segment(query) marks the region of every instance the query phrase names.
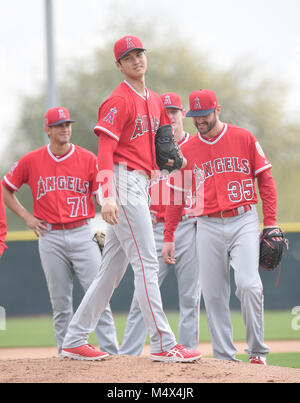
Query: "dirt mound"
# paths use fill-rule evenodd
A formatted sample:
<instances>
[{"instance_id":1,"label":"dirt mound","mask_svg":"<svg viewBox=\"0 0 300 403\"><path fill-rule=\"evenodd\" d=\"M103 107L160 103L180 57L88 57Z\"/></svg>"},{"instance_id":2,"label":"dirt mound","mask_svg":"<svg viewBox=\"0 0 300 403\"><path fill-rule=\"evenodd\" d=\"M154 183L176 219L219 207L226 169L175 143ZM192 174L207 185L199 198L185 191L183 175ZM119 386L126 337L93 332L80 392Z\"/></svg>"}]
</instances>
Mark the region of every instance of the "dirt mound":
<instances>
[{"instance_id":1,"label":"dirt mound","mask_svg":"<svg viewBox=\"0 0 300 403\"><path fill-rule=\"evenodd\" d=\"M300 369L257 365L239 362L222 361L210 358L202 358L199 362L189 363L163 363L150 361L150 357L114 356L98 362L87 362L55 357L50 358L7 360L0 360L0 383L108 383L113 385L109 389L117 388L119 383L141 384L148 383L184 383L188 384L197 383L300 383Z\"/></svg>"}]
</instances>

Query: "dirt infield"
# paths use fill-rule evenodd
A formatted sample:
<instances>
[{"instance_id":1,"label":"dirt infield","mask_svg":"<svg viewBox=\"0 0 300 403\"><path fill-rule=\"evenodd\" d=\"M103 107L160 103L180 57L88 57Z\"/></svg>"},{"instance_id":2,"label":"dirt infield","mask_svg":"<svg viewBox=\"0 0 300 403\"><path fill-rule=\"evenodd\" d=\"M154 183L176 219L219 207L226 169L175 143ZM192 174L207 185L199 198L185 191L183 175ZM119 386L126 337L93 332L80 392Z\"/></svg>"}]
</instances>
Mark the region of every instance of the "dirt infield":
<instances>
[{"instance_id":1,"label":"dirt infield","mask_svg":"<svg viewBox=\"0 0 300 403\"><path fill-rule=\"evenodd\" d=\"M211 344L201 343L199 349L204 357L199 361L194 363L178 364L152 362L149 357L149 346L145 347L141 357L121 356L114 356L99 362L88 362L76 361L57 357L56 348L8 349L0 349L0 383L110 383L114 385L118 383L185 383L189 384L194 383L300 383L300 369L287 368L271 366L252 365L247 363L223 361L207 357L211 352ZM267 342L272 352L300 352L300 341L271 342ZM246 346L242 343L236 343L238 353L243 353Z\"/></svg>"}]
</instances>

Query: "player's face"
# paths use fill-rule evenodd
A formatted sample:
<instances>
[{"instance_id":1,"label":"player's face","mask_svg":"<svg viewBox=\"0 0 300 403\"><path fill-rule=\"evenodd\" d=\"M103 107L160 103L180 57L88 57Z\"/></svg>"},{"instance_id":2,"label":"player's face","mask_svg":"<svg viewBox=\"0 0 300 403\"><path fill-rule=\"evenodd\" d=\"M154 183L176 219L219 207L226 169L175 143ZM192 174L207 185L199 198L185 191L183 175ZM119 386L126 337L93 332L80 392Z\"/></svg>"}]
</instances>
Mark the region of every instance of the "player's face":
<instances>
[{"instance_id":1,"label":"player's face","mask_svg":"<svg viewBox=\"0 0 300 403\"><path fill-rule=\"evenodd\" d=\"M65 122L58 125L54 126L48 128L48 132L47 133L50 139L50 142L59 145L63 145L69 143L72 133L72 126L71 122Z\"/></svg>"},{"instance_id":2,"label":"player's face","mask_svg":"<svg viewBox=\"0 0 300 403\"><path fill-rule=\"evenodd\" d=\"M205 116L193 117L193 121L200 134L205 135L212 131L215 126L217 122L216 110L208 115Z\"/></svg>"},{"instance_id":3,"label":"player's face","mask_svg":"<svg viewBox=\"0 0 300 403\"><path fill-rule=\"evenodd\" d=\"M133 79L138 79L144 76L147 68L147 61L146 56L144 51L140 50L133 50L125 55L117 64L118 69L127 77Z\"/></svg>"},{"instance_id":4,"label":"player's face","mask_svg":"<svg viewBox=\"0 0 300 403\"><path fill-rule=\"evenodd\" d=\"M166 108L167 113L169 117L171 125L174 131L175 140L177 141L181 140L182 135L183 131L183 120L185 116L186 111L184 110L172 108Z\"/></svg>"},{"instance_id":5,"label":"player's face","mask_svg":"<svg viewBox=\"0 0 300 403\"><path fill-rule=\"evenodd\" d=\"M180 109L170 108L166 108L167 113L170 119L171 124L174 130L175 129L179 128L182 126L182 122L183 116L182 112Z\"/></svg>"}]
</instances>

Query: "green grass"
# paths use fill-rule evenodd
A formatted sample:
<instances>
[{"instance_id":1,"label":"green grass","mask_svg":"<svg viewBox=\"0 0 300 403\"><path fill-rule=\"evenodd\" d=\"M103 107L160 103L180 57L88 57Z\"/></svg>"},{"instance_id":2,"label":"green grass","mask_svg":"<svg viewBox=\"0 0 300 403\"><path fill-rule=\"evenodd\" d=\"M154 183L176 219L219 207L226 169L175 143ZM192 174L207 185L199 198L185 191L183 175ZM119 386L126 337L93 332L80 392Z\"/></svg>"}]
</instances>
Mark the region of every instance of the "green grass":
<instances>
[{"instance_id":1,"label":"green grass","mask_svg":"<svg viewBox=\"0 0 300 403\"><path fill-rule=\"evenodd\" d=\"M52 317L45 317L6 318L6 330L0 330L0 347L21 347L44 346L55 346L55 340L53 328ZM300 331L296 331L292 329L291 324L293 317L289 311L265 311L265 340L294 340L300 338ZM240 312L232 312L231 317L235 341L245 341L245 329ZM200 315L200 342L209 342L210 338L208 330L206 314L203 310ZM122 340L126 324L127 314L114 314L119 342ZM177 335L178 321L178 312L167 312L169 322L176 336ZM95 341L95 335L91 334L91 342Z\"/></svg>"},{"instance_id":2,"label":"green grass","mask_svg":"<svg viewBox=\"0 0 300 403\"><path fill-rule=\"evenodd\" d=\"M28 318L6 318L6 330L0 330L0 348L19 347L44 347L56 345L54 334L52 317L32 317ZM291 324L293 317L290 311L265 311L265 340L294 340L300 338L300 331L296 331L292 329ZM274 365L300 368L300 352L298 353L290 353L270 354L268 357L268 364ZM245 341L245 330L242 318L240 312L232 312L231 316L235 341ZM207 325L207 319L204 310L200 315L200 342L209 342L210 338ZM126 324L127 314L114 314L118 337L118 341L122 340ZM169 323L177 336L178 318L178 312L167 312ZM93 332L90 336L90 343L97 344L96 336ZM247 355L240 355L240 359L247 361ZM150 342L148 337L147 342Z\"/></svg>"}]
</instances>

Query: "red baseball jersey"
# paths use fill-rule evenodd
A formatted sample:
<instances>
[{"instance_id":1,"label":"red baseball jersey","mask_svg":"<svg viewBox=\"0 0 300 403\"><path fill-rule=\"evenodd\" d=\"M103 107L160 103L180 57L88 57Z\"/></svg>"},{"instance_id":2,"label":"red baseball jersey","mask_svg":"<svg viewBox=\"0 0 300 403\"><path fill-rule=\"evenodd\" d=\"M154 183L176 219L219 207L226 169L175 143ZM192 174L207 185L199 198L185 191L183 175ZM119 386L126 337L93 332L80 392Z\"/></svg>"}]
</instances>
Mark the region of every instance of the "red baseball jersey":
<instances>
[{"instance_id":1,"label":"red baseball jersey","mask_svg":"<svg viewBox=\"0 0 300 403\"><path fill-rule=\"evenodd\" d=\"M198 133L180 149L187 160L187 167L169 178L168 185L176 189L186 192L186 207L190 208L188 213L198 216L231 209L244 205L257 203L257 196L255 188L255 177L261 172L271 168L271 164L266 157L259 143L253 134L245 129L225 123L223 130L217 137L207 141Z\"/></svg>"},{"instance_id":2,"label":"red baseball jersey","mask_svg":"<svg viewBox=\"0 0 300 403\"><path fill-rule=\"evenodd\" d=\"M147 88L147 96L145 97L138 93L127 81L123 81L115 90L108 99L101 104L98 111L98 121L94 130L96 134L105 133L110 136L118 142L117 148L114 154L114 164L127 164L128 168L145 171L151 176L151 171L157 169L155 154L155 134L159 126L170 123L169 118L166 112L159 95Z\"/></svg>"},{"instance_id":3,"label":"red baseball jersey","mask_svg":"<svg viewBox=\"0 0 300 403\"><path fill-rule=\"evenodd\" d=\"M70 150L66 155L59 157L55 156L51 151L49 145L40 148L26 154L17 162L13 166L9 172L4 178L3 184L11 191L18 191L21 186L26 182L31 189L33 198L33 215L38 218L52 224L57 223L69 223L85 218L91 218L95 216L95 208L92 195L96 195L98 191L98 185L96 181L97 171L97 158L93 153L76 145L71 144Z\"/></svg>"},{"instance_id":4,"label":"red baseball jersey","mask_svg":"<svg viewBox=\"0 0 300 403\"><path fill-rule=\"evenodd\" d=\"M168 180L169 174L161 171L157 171L152 176L150 184L149 193L151 197L151 201L150 210L151 214L155 215L157 221L164 221L166 206L170 204L170 187L166 185ZM184 138L177 144L180 148L189 141L192 137L189 133L185 133ZM186 215L186 209L184 209L182 215Z\"/></svg>"},{"instance_id":5,"label":"red baseball jersey","mask_svg":"<svg viewBox=\"0 0 300 403\"><path fill-rule=\"evenodd\" d=\"M0 256L2 255L4 251L7 247L5 244L5 238L7 234L7 227L6 216L5 207L3 199L2 190L2 183L0 179Z\"/></svg>"}]
</instances>

